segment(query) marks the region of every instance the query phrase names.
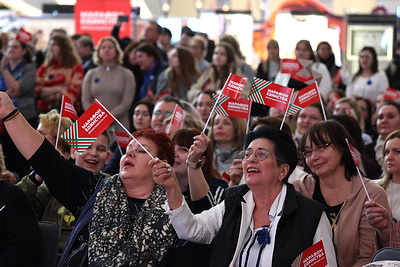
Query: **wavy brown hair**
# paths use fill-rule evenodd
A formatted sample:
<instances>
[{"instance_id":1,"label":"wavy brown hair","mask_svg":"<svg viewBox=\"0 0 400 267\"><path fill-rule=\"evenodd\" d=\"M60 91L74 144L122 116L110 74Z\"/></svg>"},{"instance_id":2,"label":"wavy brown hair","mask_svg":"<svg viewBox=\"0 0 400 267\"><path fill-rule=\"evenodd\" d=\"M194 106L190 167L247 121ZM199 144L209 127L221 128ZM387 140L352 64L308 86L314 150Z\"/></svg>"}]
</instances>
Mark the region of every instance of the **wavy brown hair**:
<instances>
[{"instance_id":1,"label":"wavy brown hair","mask_svg":"<svg viewBox=\"0 0 400 267\"><path fill-rule=\"evenodd\" d=\"M59 46L60 49L59 54L59 59L58 59L61 66L65 68L73 68L76 64L81 63L81 61L78 55L75 50L74 46L71 40L68 36L60 34L56 34L51 37L50 41L52 41ZM46 55L44 63L47 67L48 66L52 64L55 63L55 59L53 54L51 53L50 49L48 49Z\"/></svg>"}]
</instances>

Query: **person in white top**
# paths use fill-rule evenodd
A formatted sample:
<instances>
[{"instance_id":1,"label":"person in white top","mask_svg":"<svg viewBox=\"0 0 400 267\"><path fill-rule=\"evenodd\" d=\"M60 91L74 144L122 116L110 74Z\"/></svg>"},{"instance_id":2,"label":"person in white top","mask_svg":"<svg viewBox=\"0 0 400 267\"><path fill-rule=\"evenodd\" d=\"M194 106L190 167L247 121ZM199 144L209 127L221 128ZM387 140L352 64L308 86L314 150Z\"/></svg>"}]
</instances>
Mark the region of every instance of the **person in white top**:
<instances>
[{"instance_id":1,"label":"person in white top","mask_svg":"<svg viewBox=\"0 0 400 267\"><path fill-rule=\"evenodd\" d=\"M227 189L225 200L211 209L195 215L191 212L182 196L176 176L172 168L166 162L156 159L149 161L155 182L166 189L168 198L165 209L180 239L207 244L213 242L213 247L211 253L210 266L290 266L299 254L309 247L321 240L324 246L328 266L337 266L336 258L332 240L332 230L322 206L318 203L296 192L291 184L286 181L295 168L297 163L296 147L290 135L277 129L269 127L263 127L246 135L246 150L242 151L243 159L243 167L246 184L233 187ZM200 141L194 141L194 145L199 146L205 145Z\"/></svg>"},{"instance_id":2,"label":"person in white top","mask_svg":"<svg viewBox=\"0 0 400 267\"><path fill-rule=\"evenodd\" d=\"M378 63L376 51L373 47L365 47L360 51L359 62L359 69L353 77L352 80L346 89L346 96L353 97L362 97L370 99L374 104L379 93L383 93L389 86L389 82L386 74L382 71L378 71Z\"/></svg>"}]
</instances>

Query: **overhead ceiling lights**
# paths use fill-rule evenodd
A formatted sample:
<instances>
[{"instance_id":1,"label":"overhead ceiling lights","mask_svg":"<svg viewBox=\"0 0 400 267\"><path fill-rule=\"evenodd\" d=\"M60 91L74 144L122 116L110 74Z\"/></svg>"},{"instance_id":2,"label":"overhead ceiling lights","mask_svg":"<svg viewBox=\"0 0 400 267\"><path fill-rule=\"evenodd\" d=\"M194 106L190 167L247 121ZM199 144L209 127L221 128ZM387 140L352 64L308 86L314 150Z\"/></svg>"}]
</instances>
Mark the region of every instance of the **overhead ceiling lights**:
<instances>
[{"instance_id":1,"label":"overhead ceiling lights","mask_svg":"<svg viewBox=\"0 0 400 267\"><path fill-rule=\"evenodd\" d=\"M1 4L26 16L37 17L41 16L43 14L41 10L38 8L34 6L29 4L22 0L0 0L0 4Z\"/></svg>"},{"instance_id":2,"label":"overhead ceiling lights","mask_svg":"<svg viewBox=\"0 0 400 267\"><path fill-rule=\"evenodd\" d=\"M56 0L56 3L59 5L74 5L76 4L76 0Z\"/></svg>"}]
</instances>

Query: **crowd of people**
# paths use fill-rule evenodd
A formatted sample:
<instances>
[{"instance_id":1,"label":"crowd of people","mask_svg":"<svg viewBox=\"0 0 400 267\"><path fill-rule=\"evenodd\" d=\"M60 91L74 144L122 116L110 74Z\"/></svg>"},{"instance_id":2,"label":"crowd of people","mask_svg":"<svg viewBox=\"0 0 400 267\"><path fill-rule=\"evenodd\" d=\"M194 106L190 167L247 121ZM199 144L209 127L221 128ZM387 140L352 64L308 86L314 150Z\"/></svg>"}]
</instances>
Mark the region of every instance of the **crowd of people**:
<instances>
[{"instance_id":1,"label":"crowd of people","mask_svg":"<svg viewBox=\"0 0 400 267\"><path fill-rule=\"evenodd\" d=\"M285 117L285 111L257 104L253 105L249 120L212 113L214 93L221 90L230 73L248 78L244 91L248 91L254 76L274 82L281 74L281 61L278 41L270 40L267 45L268 57L255 68L247 64L235 37L225 34L215 43L203 33L197 33L184 26L180 42L172 44L170 30L150 20L141 40L119 39L120 21L111 32L95 45L89 34L68 36L63 29L52 30L46 51L34 51L28 43L11 34L0 63L0 138L1 142L0 159L0 266L36 266L41 248L37 221L52 221L59 226L61 235L58 247L57 266L290 266L303 251L322 240L328 266L362 266L368 264L378 249L387 246L400 248L400 121L400 100L385 99L385 90L390 87L400 91L399 61L400 41L395 44L396 54L386 70L379 70L377 54L373 47L363 47L359 53L359 69L349 80L345 70L336 65L331 43L321 42L314 51L308 40L299 40L294 49L296 59L309 63L308 69L317 83L321 97L320 101L303 108L298 113ZM86 151L80 154L61 138L62 133L72 125L72 120L60 116L62 95L68 96L80 116L97 98L121 124L114 123L95 140ZM128 129L135 138L124 148L116 141L115 132ZM171 128L172 114L179 105L185 111L181 128ZM355 165L348 143L360 152L360 166ZM306 84L292 78L286 85L300 91ZM21 251L26 251L23 258L18 256Z\"/></svg>"}]
</instances>

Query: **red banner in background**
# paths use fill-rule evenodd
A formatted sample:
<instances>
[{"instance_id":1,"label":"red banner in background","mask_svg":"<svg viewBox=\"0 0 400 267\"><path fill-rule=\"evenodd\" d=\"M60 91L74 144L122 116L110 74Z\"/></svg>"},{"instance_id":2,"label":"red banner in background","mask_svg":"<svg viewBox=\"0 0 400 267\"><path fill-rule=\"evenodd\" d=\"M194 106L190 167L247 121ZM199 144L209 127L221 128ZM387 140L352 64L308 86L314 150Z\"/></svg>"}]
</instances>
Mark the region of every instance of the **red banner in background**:
<instances>
[{"instance_id":1,"label":"red banner in background","mask_svg":"<svg viewBox=\"0 0 400 267\"><path fill-rule=\"evenodd\" d=\"M130 0L78 0L74 8L75 24L75 32L81 34L86 33L91 35L95 43L95 44L103 37L111 35L111 30L116 23L119 15L122 15L130 17L131 9ZM125 37L131 37L131 20L125 23L122 23L119 36L121 39Z\"/></svg>"}]
</instances>

